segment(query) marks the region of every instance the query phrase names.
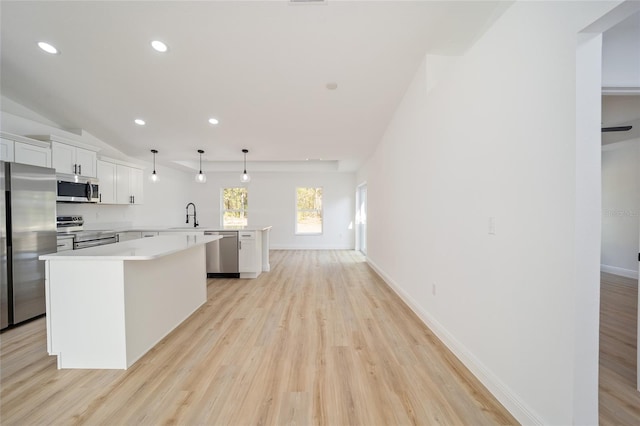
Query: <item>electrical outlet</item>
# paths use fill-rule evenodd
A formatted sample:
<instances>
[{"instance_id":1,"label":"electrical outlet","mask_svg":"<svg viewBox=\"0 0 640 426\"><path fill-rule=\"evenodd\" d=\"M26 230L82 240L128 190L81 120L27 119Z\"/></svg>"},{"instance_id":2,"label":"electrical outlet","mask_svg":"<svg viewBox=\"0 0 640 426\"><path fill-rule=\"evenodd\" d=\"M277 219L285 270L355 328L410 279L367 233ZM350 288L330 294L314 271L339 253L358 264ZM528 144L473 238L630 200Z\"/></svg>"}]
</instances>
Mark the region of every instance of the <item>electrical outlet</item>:
<instances>
[{"instance_id":1,"label":"electrical outlet","mask_svg":"<svg viewBox=\"0 0 640 426\"><path fill-rule=\"evenodd\" d=\"M434 282L432 285L432 295L435 296L436 294L436 285Z\"/></svg>"}]
</instances>

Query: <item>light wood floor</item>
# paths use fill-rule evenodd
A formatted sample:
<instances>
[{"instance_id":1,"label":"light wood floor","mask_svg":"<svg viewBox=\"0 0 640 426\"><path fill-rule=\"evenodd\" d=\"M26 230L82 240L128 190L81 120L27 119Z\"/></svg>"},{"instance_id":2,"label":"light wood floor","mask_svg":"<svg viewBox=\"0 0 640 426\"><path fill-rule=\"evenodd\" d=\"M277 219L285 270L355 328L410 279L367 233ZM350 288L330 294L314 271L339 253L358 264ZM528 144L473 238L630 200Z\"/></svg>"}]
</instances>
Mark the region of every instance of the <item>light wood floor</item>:
<instances>
[{"instance_id":1,"label":"light wood floor","mask_svg":"<svg viewBox=\"0 0 640 426\"><path fill-rule=\"evenodd\" d=\"M635 280L606 273L601 273L601 280L600 351L600 372L599 409L601 425L640 425L640 393L636 389L637 340L638 298L637 280Z\"/></svg>"},{"instance_id":2,"label":"light wood floor","mask_svg":"<svg viewBox=\"0 0 640 426\"><path fill-rule=\"evenodd\" d=\"M45 320L41 319L1 334L1 400L0 421L1 425L69 424L183 424L270 425L274 424L321 425L380 425L385 424L464 425L517 424L515 420L460 363L372 271L357 252L350 251L272 251L272 271L254 280L209 280L207 303L127 371L81 370L57 370L54 357L46 356Z\"/></svg>"}]
</instances>

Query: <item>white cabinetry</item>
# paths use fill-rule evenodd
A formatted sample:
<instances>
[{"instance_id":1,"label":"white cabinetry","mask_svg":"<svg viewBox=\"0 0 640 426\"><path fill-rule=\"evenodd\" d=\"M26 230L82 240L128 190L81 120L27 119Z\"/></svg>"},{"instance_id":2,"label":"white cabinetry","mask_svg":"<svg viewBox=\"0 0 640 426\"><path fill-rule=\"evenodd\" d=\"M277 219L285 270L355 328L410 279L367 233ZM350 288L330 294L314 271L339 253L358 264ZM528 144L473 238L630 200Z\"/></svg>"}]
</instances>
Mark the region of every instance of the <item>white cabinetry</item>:
<instances>
[{"instance_id":1,"label":"white cabinetry","mask_svg":"<svg viewBox=\"0 0 640 426\"><path fill-rule=\"evenodd\" d=\"M9 162L13 162L38 166L43 167L52 167L50 143L17 135L1 132L0 135L0 160Z\"/></svg>"},{"instance_id":2,"label":"white cabinetry","mask_svg":"<svg viewBox=\"0 0 640 426\"><path fill-rule=\"evenodd\" d=\"M204 231L162 231L158 232L159 236L202 236L204 235Z\"/></svg>"},{"instance_id":3,"label":"white cabinetry","mask_svg":"<svg viewBox=\"0 0 640 426\"><path fill-rule=\"evenodd\" d=\"M43 167L51 167L52 163L52 158L51 149L45 147L19 142L15 142L14 149L14 161L17 163L28 164Z\"/></svg>"},{"instance_id":4,"label":"white cabinetry","mask_svg":"<svg viewBox=\"0 0 640 426\"><path fill-rule=\"evenodd\" d=\"M52 164L56 171L60 173L82 175L80 176L96 177L96 151L91 150L68 144L53 141L51 142L52 152Z\"/></svg>"},{"instance_id":5,"label":"white cabinetry","mask_svg":"<svg viewBox=\"0 0 640 426\"><path fill-rule=\"evenodd\" d=\"M260 251L261 247L260 234L255 231L239 231L239 248L238 265L241 278L254 278L259 275L262 269Z\"/></svg>"},{"instance_id":6,"label":"white cabinetry","mask_svg":"<svg viewBox=\"0 0 640 426\"><path fill-rule=\"evenodd\" d=\"M116 204L116 164L100 160L97 160L97 177L99 181L99 202L103 204Z\"/></svg>"},{"instance_id":7,"label":"white cabinetry","mask_svg":"<svg viewBox=\"0 0 640 426\"><path fill-rule=\"evenodd\" d=\"M139 231L127 231L123 232L119 232L115 235L117 235L117 242L121 242L138 239L142 238L142 233Z\"/></svg>"},{"instance_id":8,"label":"white cabinetry","mask_svg":"<svg viewBox=\"0 0 640 426\"><path fill-rule=\"evenodd\" d=\"M107 204L142 204L143 200L143 170L132 166L121 161L102 158L97 161L97 174L100 184L100 203Z\"/></svg>"},{"instance_id":9,"label":"white cabinetry","mask_svg":"<svg viewBox=\"0 0 640 426\"><path fill-rule=\"evenodd\" d=\"M11 140L3 138L0 138L0 161L10 162L14 161L14 142Z\"/></svg>"},{"instance_id":10,"label":"white cabinetry","mask_svg":"<svg viewBox=\"0 0 640 426\"><path fill-rule=\"evenodd\" d=\"M143 170L119 164L116 167L116 198L117 204L143 204Z\"/></svg>"}]
</instances>

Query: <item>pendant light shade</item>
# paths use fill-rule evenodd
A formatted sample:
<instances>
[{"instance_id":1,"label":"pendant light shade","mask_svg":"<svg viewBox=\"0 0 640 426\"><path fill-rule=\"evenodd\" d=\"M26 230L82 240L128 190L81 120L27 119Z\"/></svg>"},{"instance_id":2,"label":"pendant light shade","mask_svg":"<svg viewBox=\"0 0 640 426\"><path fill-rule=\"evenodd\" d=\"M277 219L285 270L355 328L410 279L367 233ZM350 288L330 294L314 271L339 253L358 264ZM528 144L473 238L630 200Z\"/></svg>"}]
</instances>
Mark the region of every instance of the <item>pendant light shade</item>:
<instances>
[{"instance_id":1,"label":"pendant light shade","mask_svg":"<svg viewBox=\"0 0 640 426\"><path fill-rule=\"evenodd\" d=\"M151 151L153 155L153 170L150 176L149 175L149 180L153 183L155 183L159 181L159 176L156 172L156 164L155 166L156 155L158 152L157 150L153 149Z\"/></svg>"},{"instance_id":2,"label":"pendant light shade","mask_svg":"<svg viewBox=\"0 0 640 426\"><path fill-rule=\"evenodd\" d=\"M242 151L244 154L244 170L242 175L241 176L241 181L242 183L246 183L250 182L251 178L247 172L246 169L246 156L249 151L246 149L242 149Z\"/></svg>"},{"instance_id":3,"label":"pendant light shade","mask_svg":"<svg viewBox=\"0 0 640 426\"><path fill-rule=\"evenodd\" d=\"M200 167L199 172L195 177L195 181L198 183L205 183L206 181L206 176L202 171L202 155L204 152L204 151L200 149L198 152L200 156Z\"/></svg>"}]
</instances>

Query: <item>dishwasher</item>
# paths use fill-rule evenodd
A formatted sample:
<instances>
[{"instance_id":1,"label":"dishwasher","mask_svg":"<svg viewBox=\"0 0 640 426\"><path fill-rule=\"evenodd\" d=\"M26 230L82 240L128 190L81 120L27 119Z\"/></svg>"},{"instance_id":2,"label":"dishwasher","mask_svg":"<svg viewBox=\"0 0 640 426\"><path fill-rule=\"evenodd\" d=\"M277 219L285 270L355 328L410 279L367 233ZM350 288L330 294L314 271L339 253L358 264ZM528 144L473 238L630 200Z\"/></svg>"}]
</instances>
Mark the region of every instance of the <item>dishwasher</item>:
<instances>
[{"instance_id":1,"label":"dishwasher","mask_svg":"<svg viewBox=\"0 0 640 426\"><path fill-rule=\"evenodd\" d=\"M218 235L223 237L206 245L206 269L208 278L217 278L221 277L228 278L239 278L238 249L238 231L205 231L205 235Z\"/></svg>"}]
</instances>

